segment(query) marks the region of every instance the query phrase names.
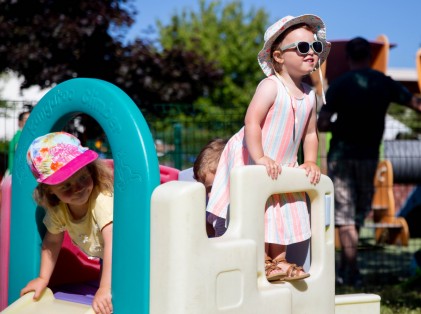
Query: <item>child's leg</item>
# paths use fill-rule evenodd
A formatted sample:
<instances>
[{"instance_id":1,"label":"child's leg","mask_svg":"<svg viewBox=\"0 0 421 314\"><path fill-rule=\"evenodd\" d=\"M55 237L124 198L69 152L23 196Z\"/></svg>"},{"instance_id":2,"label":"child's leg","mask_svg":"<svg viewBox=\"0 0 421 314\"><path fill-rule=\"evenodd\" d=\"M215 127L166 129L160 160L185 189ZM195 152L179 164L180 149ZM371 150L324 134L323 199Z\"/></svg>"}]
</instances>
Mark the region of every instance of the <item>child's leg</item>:
<instances>
[{"instance_id":1,"label":"child's leg","mask_svg":"<svg viewBox=\"0 0 421 314\"><path fill-rule=\"evenodd\" d=\"M306 278L311 275L307 273L301 267L294 264L288 263L285 258L286 254L286 246L270 243L265 243L266 261L266 269L268 266L267 260L272 256L276 257L272 259L272 263L276 268L276 272L287 274L280 280L291 281L298 280Z\"/></svg>"},{"instance_id":2,"label":"child's leg","mask_svg":"<svg viewBox=\"0 0 421 314\"><path fill-rule=\"evenodd\" d=\"M285 258L286 247L287 246L278 244L270 243L265 243L265 251L266 255L273 259L273 258L277 257L282 254L283 254Z\"/></svg>"},{"instance_id":3,"label":"child's leg","mask_svg":"<svg viewBox=\"0 0 421 314\"><path fill-rule=\"evenodd\" d=\"M278 267L276 261L275 263L271 256L276 256L280 254L284 254L285 256L285 246L282 246L273 244L265 243L265 270L266 276L268 281L277 281L281 280L286 277L287 273L279 267Z\"/></svg>"}]
</instances>

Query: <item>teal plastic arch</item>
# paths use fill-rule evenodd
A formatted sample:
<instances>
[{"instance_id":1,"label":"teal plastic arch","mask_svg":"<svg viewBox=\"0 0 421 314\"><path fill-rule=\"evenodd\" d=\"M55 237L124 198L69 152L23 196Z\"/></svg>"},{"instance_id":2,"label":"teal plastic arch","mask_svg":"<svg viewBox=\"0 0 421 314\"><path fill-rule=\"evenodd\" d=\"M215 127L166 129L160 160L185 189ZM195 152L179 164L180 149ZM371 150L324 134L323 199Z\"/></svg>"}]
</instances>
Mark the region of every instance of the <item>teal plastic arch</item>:
<instances>
[{"instance_id":1,"label":"teal plastic arch","mask_svg":"<svg viewBox=\"0 0 421 314\"><path fill-rule=\"evenodd\" d=\"M36 183L26 163L26 151L34 138L53 131L59 131L76 114L85 113L91 116L101 125L109 140L113 154L115 179L114 185L115 193L114 208L112 288L114 313L133 313L134 308L139 313L149 313L150 227L150 203L152 192L159 183L159 165L151 133L141 113L130 97L114 85L98 79L76 78L57 85L41 99L31 114L22 133L18 147L12 176L13 180L11 220L10 231L9 304L19 298L19 293L28 281L38 276L40 261L40 250L42 239L42 224L40 211L31 197Z\"/></svg>"}]
</instances>

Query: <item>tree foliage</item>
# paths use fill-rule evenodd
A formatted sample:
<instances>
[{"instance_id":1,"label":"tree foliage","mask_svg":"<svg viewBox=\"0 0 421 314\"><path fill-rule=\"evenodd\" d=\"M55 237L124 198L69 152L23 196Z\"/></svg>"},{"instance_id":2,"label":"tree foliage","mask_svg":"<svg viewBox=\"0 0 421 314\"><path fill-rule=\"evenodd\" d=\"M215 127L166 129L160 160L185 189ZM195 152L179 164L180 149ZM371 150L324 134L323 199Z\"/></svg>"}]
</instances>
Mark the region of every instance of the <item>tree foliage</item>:
<instances>
[{"instance_id":1,"label":"tree foliage","mask_svg":"<svg viewBox=\"0 0 421 314\"><path fill-rule=\"evenodd\" d=\"M107 79L111 78L117 62L116 58L121 48L120 44L113 39L108 32L110 25L129 27L133 21L130 15L120 6L127 0L119 1L114 0L106 1L60 0L62 1L47 0L32 1L6 0L1 2L0 33L0 71L11 69L22 75L25 79L22 88L38 85L42 88L48 87L55 83L79 76L95 76Z\"/></svg>"},{"instance_id":2,"label":"tree foliage","mask_svg":"<svg viewBox=\"0 0 421 314\"><path fill-rule=\"evenodd\" d=\"M198 102L204 112L215 114L222 111L226 114L243 114L254 92L258 82L264 75L257 62L257 54L263 46L263 36L267 23L267 15L262 9L245 11L241 2L236 0L228 3L224 6L218 0L207 3L206 0L200 0L199 12L184 9L180 14L173 16L168 26L158 22L161 44L167 51L181 46L190 51L194 51L204 56L207 60L215 62L223 71L223 78L221 83L205 97L201 98Z\"/></svg>"},{"instance_id":3,"label":"tree foliage","mask_svg":"<svg viewBox=\"0 0 421 314\"><path fill-rule=\"evenodd\" d=\"M193 52L187 52L181 48L159 52L151 46L138 39L127 45L123 45L121 39L133 22L136 12L131 5L133 0L39 0L35 1L13 0L0 0L0 73L11 69L24 77L23 89L36 84L43 88L77 77L89 77L102 79L115 84L127 92L144 111L150 109L149 105L162 102L191 102L211 89L220 76L218 69L210 62L205 60Z\"/></svg>"},{"instance_id":4,"label":"tree foliage","mask_svg":"<svg viewBox=\"0 0 421 314\"><path fill-rule=\"evenodd\" d=\"M421 134L421 125L420 120L418 117L419 114L412 109L398 104L392 103L387 112L396 119L404 124L411 129L411 134L400 134L400 136L411 138L417 138L417 134Z\"/></svg>"},{"instance_id":5,"label":"tree foliage","mask_svg":"<svg viewBox=\"0 0 421 314\"><path fill-rule=\"evenodd\" d=\"M168 103L192 103L200 96L205 94L217 84L221 77L222 73L216 66L214 62L206 60L194 52L185 50L180 47L174 47L174 49L158 52L151 46L147 46L139 39L133 43L126 47L129 52L125 57L125 60L119 69L118 77L116 81L119 86L123 86L124 90L138 103L142 103L146 105ZM159 114L151 107L148 112ZM139 93L139 87L141 87L141 93Z\"/></svg>"}]
</instances>

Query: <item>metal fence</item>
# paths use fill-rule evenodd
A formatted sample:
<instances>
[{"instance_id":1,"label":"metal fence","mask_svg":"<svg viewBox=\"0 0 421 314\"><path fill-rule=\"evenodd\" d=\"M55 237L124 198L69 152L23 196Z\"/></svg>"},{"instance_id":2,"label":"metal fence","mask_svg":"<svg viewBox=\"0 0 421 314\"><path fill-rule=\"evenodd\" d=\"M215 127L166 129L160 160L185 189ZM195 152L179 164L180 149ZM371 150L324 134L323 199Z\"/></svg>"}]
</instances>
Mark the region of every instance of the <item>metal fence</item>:
<instances>
[{"instance_id":1,"label":"metal fence","mask_svg":"<svg viewBox=\"0 0 421 314\"><path fill-rule=\"evenodd\" d=\"M398 281L411 275L417 267L415 253L421 249L421 236L419 230L421 206L419 187L421 183L421 140L406 125L417 125L420 130L420 121L397 121L393 119L393 123L387 123L385 133L387 137L382 146L382 159L390 159L395 169L395 182L393 186L393 194L397 214L405 206L409 209L406 218L412 234L408 245L381 243L375 240L375 228L362 228L359 246L359 262L363 274L368 282L373 283L381 281ZM243 126L244 114L233 115L221 114L213 119L206 119L196 114L193 105L189 114L183 114L181 119L179 111L170 106L166 105L157 108L156 112L166 112L165 118L155 119L144 114L154 139L160 164L171 166L181 170L191 167L200 149L211 139L216 137L229 138ZM8 140L17 130L17 116L27 102L15 102L12 109L0 109L0 131L1 175L7 167ZM326 153L328 149L328 136L320 133L320 147L319 162L323 172L326 173ZM107 147L106 138L101 138L102 142L99 146L95 139L90 142L90 148L101 151L101 147ZM105 157L112 157L112 152L106 150ZM408 204L409 199L414 203Z\"/></svg>"}]
</instances>

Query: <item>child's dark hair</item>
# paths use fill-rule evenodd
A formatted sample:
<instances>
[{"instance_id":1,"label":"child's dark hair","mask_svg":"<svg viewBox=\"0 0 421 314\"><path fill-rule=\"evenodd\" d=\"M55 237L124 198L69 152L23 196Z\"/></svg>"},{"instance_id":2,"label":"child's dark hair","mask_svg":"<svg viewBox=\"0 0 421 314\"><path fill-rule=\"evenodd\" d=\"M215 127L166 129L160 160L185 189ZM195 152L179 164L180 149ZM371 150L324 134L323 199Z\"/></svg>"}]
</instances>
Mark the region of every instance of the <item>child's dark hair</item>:
<instances>
[{"instance_id":1,"label":"child's dark hair","mask_svg":"<svg viewBox=\"0 0 421 314\"><path fill-rule=\"evenodd\" d=\"M18 121L22 121L24 117L26 114L30 114L32 112L33 106L30 104L25 104L23 105L24 109L19 113L18 117Z\"/></svg>"},{"instance_id":2,"label":"child's dark hair","mask_svg":"<svg viewBox=\"0 0 421 314\"><path fill-rule=\"evenodd\" d=\"M18 116L18 121L21 121L19 122L23 121L24 117L26 114L30 114L30 111L22 111L24 112L20 112Z\"/></svg>"},{"instance_id":3,"label":"child's dark hair","mask_svg":"<svg viewBox=\"0 0 421 314\"><path fill-rule=\"evenodd\" d=\"M114 194L113 193L113 171L110 165L106 161L101 159L97 159L91 163L86 166L91 175L93 181L93 185L97 187L99 192L110 195ZM43 207L51 208L57 206L60 202L56 195L55 195L50 192L49 185L40 182L36 188L33 196L37 204Z\"/></svg>"},{"instance_id":4,"label":"child's dark hair","mask_svg":"<svg viewBox=\"0 0 421 314\"><path fill-rule=\"evenodd\" d=\"M365 39L361 37L356 37L346 43L346 53L348 57L352 60L357 62L369 60L371 57L371 47L369 42Z\"/></svg>"}]
</instances>

